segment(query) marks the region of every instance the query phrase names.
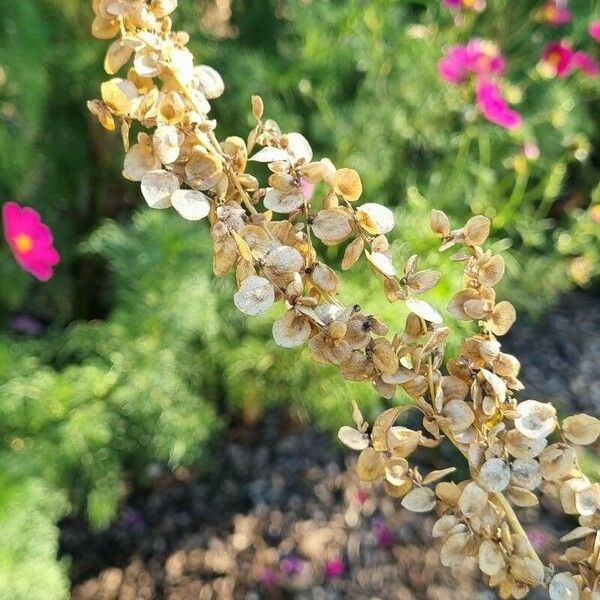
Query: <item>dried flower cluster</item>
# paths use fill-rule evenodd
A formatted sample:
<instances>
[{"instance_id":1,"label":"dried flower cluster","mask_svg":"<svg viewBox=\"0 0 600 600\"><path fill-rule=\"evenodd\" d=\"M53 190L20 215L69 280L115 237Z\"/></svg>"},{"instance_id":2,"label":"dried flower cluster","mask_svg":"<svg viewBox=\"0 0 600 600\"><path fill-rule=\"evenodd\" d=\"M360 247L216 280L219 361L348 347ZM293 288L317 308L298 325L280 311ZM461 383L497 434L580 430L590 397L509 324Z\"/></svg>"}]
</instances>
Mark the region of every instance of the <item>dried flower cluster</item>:
<instances>
[{"instance_id":1,"label":"dried flower cluster","mask_svg":"<svg viewBox=\"0 0 600 600\"><path fill-rule=\"evenodd\" d=\"M145 200L152 208L174 208L185 220L209 220L214 250L213 270L218 277L234 270L237 283L234 304L245 314L259 316L281 302L286 311L273 325L273 337L281 347L308 345L316 362L336 365L344 379L370 381L381 396L391 399L399 385L414 402L386 410L370 427L354 406L355 428L341 427L339 438L359 453L358 478L368 482L383 481L387 492L415 512L441 511L433 533L442 539L442 564L453 567L467 556L478 556L480 568L503 598L523 598L532 586L547 585L553 600L572 598L597 600L600 590L600 485L591 483L579 469L576 452L569 444L592 444L600 434L600 421L583 414L559 422L553 406L532 400L518 403L514 394L521 390L518 359L502 352L497 337L506 333L516 319L511 303L496 300L494 287L504 275L504 259L482 248L491 227L485 216L472 217L461 229L452 230L447 216L433 210L430 224L446 249L458 245L462 249L450 259L464 264L464 287L450 300L449 313L457 319L480 322L480 333L464 341L457 357L448 360L443 373L444 348L449 332L438 312L418 296L435 286L441 274L417 268L417 258L412 256L400 272L393 266L387 234L394 228L394 215L387 207L374 203L357 204L363 192L360 177L353 169L335 167L329 159L314 160L311 146L300 133L283 133L275 122L263 119L263 102L258 96L251 99L256 125L246 141L236 136L218 142L208 102L224 93L223 79L212 67L194 64L186 33L173 31L170 16L177 0L92 0L95 16L92 34L102 39L114 39L108 50L104 66L111 77L133 62L123 78L114 77L101 85L101 99L89 103L90 110L109 131L120 125L126 152L123 176L140 183ZM390 332L388 326L356 305L345 306L338 301L339 276L317 256L314 239L329 247L346 243L341 269L349 269L364 255L390 302L403 301L410 312L403 331ZM580 526L563 540L577 544L565 551L565 570L558 573L541 563L514 513L513 506L534 506L538 489L559 498L566 513L579 515ZM423 475L407 461L418 446L435 447L446 437L467 457L472 479L457 484L439 481L454 471L453 467ZM399 415L411 407L421 412L421 431L395 425ZM268 165L268 187L245 171L249 160ZM129 140L132 123L142 127L133 146Z\"/></svg>"}]
</instances>

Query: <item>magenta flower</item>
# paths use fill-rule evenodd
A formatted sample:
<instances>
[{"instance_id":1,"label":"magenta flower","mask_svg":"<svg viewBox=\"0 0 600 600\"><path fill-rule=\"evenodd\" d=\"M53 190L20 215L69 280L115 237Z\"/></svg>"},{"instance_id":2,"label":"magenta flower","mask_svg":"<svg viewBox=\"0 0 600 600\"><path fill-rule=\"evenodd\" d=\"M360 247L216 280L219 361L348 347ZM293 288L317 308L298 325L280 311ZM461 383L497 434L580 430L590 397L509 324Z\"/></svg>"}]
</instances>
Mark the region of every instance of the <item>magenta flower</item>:
<instances>
[{"instance_id":1,"label":"magenta flower","mask_svg":"<svg viewBox=\"0 0 600 600\"><path fill-rule=\"evenodd\" d=\"M469 56L465 46L453 46L448 52L438 63L438 71L441 78L445 81L455 84L460 84L466 77L468 71L469 61Z\"/></svg>"},{"instance_id":2,"label":"magenta flower","mask_svg":"<svg viewBox=\"0 0 600 600\"><path fill-rule=\"evenodd\" d=\"M469 41L465 47L468 59L468 69L477 75L500 75L504 73L506 66L506 61L499 51L497 46L492 42L476 38Z\"/></svg>"},{"instance_id":3,"label":"magenta flower","mask_svg":"<svg viewBox=\"0 0 600 600\"><path fill-rule=\"evenodd\" d=\"M588 31L590 35L595 41L600 42L600 21L595 21L590 24Z\"/></svg>"},{"instance_id":4,"label":"magenta flower","mask_svg":"<svg viewBox=\"0 0 600 600\"><path fill-rule=\"evenodd\" d=\"M546 4L542 11L543 20L550 25L555 26L559 26L571 21L572 14L568 9L566 0L547 0Z\"/></svg>"},{"instance_id":5,"label":"magenta flower","mask_svg":"<svg viewBox=\"0 0 600 600\"><path fill-rule=\"evenodd\" d=\"M449 83L460 84L471 74L478 76L489 75L500 75L505 71L506 61L498 50L497 46L491 42L475 38L469 41L466 46L453 46L448 52L438 63L438 71L441 78Z\"/></svg>"},{"instance_id":6,"label":"magenta flower","mask_svg":"<svg viewBox=\"0 0 600 600\"><path fill-rule=\"evenodd\" d=\"M53 237L49 227L42 223L39 213L30 207L22 207L12 201L4 204L2 211L4 234L10 248L19 266L41 281L48 281L53 275L53 267L59 263L60 258L58 252L53 246Z\"/></svg>"},{"instance_id":7,"label":"magenta flower","mask_svg":"<svg viewBox=\"0 0 600 600\"><path fill-rule=\"evenodd\" d=\"M478 81L476 88L476 92L477 106L485 118L491 122L507 129L513 129L519 127L522 121L520 115L515 111L511 109L501 93L499 86L495 82L483 79Z\"/></svg>"},{"instance_id":8,"label":"magenta flower","mask_svg":"<svg viewBox=\"0 0 600 600\"><path fill-rule=\"evenodd\" d=\"M325 567L325 574L327 578L338 578L342 576L345 570L345 565L344 561L340 558L336 558L328 561Z\"/></svg>"},{"instance_id":9,"label":"magenta flower","mask_svg":"<svg viewBox=\"0 0 600 600\"><path fill-rule=\"evenodd\" d=\"M572 58L572 67L581 71L581 72L590 77L596 77L600 75L600 69L594 58L588 54L582 51L577 51Z\"/></svg>"},{"instance_id":10,"label":"magenta flower","mask_svg":"<svg viewBox=\"0 0 600 600\"><path fill-rule=\"evenodd\" d=\"M542 55L542 59L544 63L550 70L554 76L565 77L570 73L573 66L573 59L574 53L571 47L566 42L550 42L545 48Z\"/></svg>"}]
</instances>

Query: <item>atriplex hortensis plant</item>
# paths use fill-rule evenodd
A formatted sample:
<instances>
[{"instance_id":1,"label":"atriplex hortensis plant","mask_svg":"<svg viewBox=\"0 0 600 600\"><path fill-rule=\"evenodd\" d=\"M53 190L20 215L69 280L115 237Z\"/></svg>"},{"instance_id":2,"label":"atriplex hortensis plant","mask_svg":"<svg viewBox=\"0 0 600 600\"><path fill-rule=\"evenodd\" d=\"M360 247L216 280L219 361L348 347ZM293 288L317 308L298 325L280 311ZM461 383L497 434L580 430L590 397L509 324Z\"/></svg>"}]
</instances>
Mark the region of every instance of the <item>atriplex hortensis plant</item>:
<instances>
[{"instance_id":1,"label":"atriplex hortensis plant","mask_svg":"<svg viewBox=\"0 0 600 600\"><path fill-rule=\"evenodd\" d=\"M283 134L275 122L263 119L263 101L257 96L251 102L257 124L245 142L240 136L218 141L208 102L224 93L223 79L212 67L194 64L186 32L173 32L170 16L178 0L93 0L93 34L100 39L114 39L106 54L105 69L112 77L134 59L124 78L113 78L101 84L102 99L89 102L89 107L107 130L120 126L126 153L123 176L141 183L142 194L151 208L174 208L187 220L209 219L214 247L214 272L218 278L234 268L238 288L233 301L247 315L263 314L277 302L285 304L285 314L273 324L273 335L279 346L294 347L307 343L316 362L336 365L344 379L371 381L378 393L390 399L399 385L414 402L409 406L396 406L379 415L371 428L354 406L356 428L342 427L338 437L359 453L358 478L368 482L383 480L388 493L400 499L406 509L418 512L438 510L441 516L434 526L434 536L442 538L441 563L452 568L468 556L478 556L479 567L502 598L523 598L533 586L547 586L552 599L578 598L596 600L600 598L600 484L592 484L579 468L577 453L569 444L592 444L600 434L600 420L582 414L559 422L554 406L530 400L519 403L513 395L522 389L517 358L502 352L497 337L506 333L515 320L515 311L508 301L496 302L494 288L504 274L504 259L482 248L489 234L489 221L483 216L472 217L463 228L452 230L445 214L433 210L430 223L445 249L458 244L462 249L450 259L464 264L464 285L450 301L449 312L456 319L480 322L480 333L464 341L457 356L448 360L442 373L444 348L449 331L439 313L417 296L437 284L440 274L430 270L418 271L414 256L399 274L391 261L387 236L395 224L392 211L376 203L356 204L363 192L360 177L353 169L336 168L328 158L315 161L308 141L298 133ZM338 299L339 275L316 255L314 237L329 247L347 241L341 269L348 270L363 256L381 282L389 302L403 301L410 311L403 331L390 333L388 326L356 305L344 306ZM525 534L512 506L536 506L536 489L558 498L566 513L579 515L579 526L562 541L575 544L565 551L562 573L543 565ZM473 478L458 484L439 481L454 471L453 467L423 475L406 460L418 446L436 447L444 436L465 455ZM425 433L394 425L401 413L411 408L420 412ZM248 159L267 164L271 174L265 188L246 169ZM145 130L130 147L130 126L135 123Z\"/></svg>"}]
</instances>

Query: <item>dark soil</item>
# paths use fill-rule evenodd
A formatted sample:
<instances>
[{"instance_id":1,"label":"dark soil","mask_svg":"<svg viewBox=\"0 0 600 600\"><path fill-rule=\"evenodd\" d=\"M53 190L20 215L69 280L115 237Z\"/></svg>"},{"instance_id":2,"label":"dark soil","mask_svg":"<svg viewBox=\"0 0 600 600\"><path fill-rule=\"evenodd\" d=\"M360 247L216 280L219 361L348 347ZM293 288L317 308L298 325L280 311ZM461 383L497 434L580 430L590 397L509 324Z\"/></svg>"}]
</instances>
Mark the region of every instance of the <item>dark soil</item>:
<instances>
[{"instance_id":1,"label":"dark soil","mask_svg":"<svg viewBox=\"0 0 600 600\"><path fill-rule=\"evenodd\" d=\"M434 516L419 516L400 509L398 502L386 497L378 488L359 488L353 473L353 455L343 453L338 444L308 427L290 423L283 415L273 415L252 429L234 429L217 444L213 474L201 478L185 471L172 474L156 469L147 485L130 494L114 526L102 533L92 533L78 520L68 520L62 524L62 553L71 556L72 600L249 600L268 599L493 600L497 597L482 584L472 561L453 572L440 566L437 547L430 534ZM518 327L506 341L506 348L522 360L528 397L552 400L569 410L585 410L600 414L600 304L595 297L577 293L567 298L543 323ZM557 563L560 549L554 540L572 526L555 515L550 507L544 507L542 520L535 510L522 515L533 543L546 558ZM437 452L421 459L429 468L444 459ZM537 600L548 598L544 592L533 592L529 598Z\"/></svg>"}]
</instances>

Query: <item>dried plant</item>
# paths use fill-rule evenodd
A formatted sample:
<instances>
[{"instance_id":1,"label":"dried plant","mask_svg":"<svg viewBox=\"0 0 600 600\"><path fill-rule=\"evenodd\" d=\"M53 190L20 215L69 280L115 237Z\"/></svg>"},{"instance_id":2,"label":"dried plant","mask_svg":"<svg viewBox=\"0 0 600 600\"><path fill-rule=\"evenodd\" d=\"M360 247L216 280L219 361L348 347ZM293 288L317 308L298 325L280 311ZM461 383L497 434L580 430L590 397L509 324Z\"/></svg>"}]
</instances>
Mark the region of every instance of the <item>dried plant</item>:
<instances>
[{"instance_id":1,"label":"dried plant","mask_svg":"<svg viewBox=\"0 0 600 600\"><path fill-rule=\"evenodd\" d=\"M504 277L504 258L482 248L491 227L486 217L474 216L461 228L452 230L446 214L433 210L430 225L441 241L441 251L459 245L461 249L449 259L464 265L463 288L451 298L448 311L455 319L478 322L481 331L463 342L457 356L444 362L444 348L449 332L438 312L419 296L437 284L440 273L417 269L417 256L411 257L400 273L393 267L387 235L395 225L392 211L376 203L357 204L362 194L361 178L353 169L337 168L327 157L315 162L309 142L299 133L283 133L273 120L263 120L263 101L255 95L251 103L256 125L246 141L237 136L218 141L208 102L224 93L223 79L212 67L194 64L186 32L173 32L171 17L178 0L93 0L93 35L102 39L114 39L106 54L105 69L112 77L133 60L125 78L113 78L101 84L101 100L90 101L89 108L108 131L120 127L126 151L123 176L141 183L142 193L150 208L174 208L185 220L209 220L213 245L213 269L217 278L234 269L238 288L233 301L247 315L265 314L277 301L285 305L285 314L273 323L273 339L284 348L308 345L316 362L336 365L344 379L370 381L381 396L391 399L399 385L412 400L412 404L389 408L370 427L355 405L353 413L356 428L341 427L340 441L358 451L357 476L364 482L383 481L386 491L412 512L440 511L433 533L442 539L441 562L451 568L468 556L478 556L480 569L502 598L522 598L535 586L548 586L551 599L600 599L600 484L590 482L580 468L574 445L592 444L600 434L600 420L582 414L559 421L553 405L532 400L518 402L520 364L516 358L503 352L497 337L505 334L515 321L515 310L508 301L496 301L494 286ZM341 269L348 270L364 255L390 302L403 301L410 312L403 331L391 332L386 324L357 305L342 305L338 299L339 275L316 254L314 238L331 247L347 241ZM543 564L527 538L513 508L538 505L537 491L557 498L567 514L578 515L580 525L562 540L572 545L564 552L564 571ZM407 459L419 446L436 447L446 437L467 459L472 478L459 483L441 482L455 467L422 475ZM394 424L401 414L410 409L418 410L422 419L421 432ZM266 187L246 171L248 160L266 164L271 173ZM142 126L136 142L130 146L130 125Z\"/></svg>"}]
</instances>

